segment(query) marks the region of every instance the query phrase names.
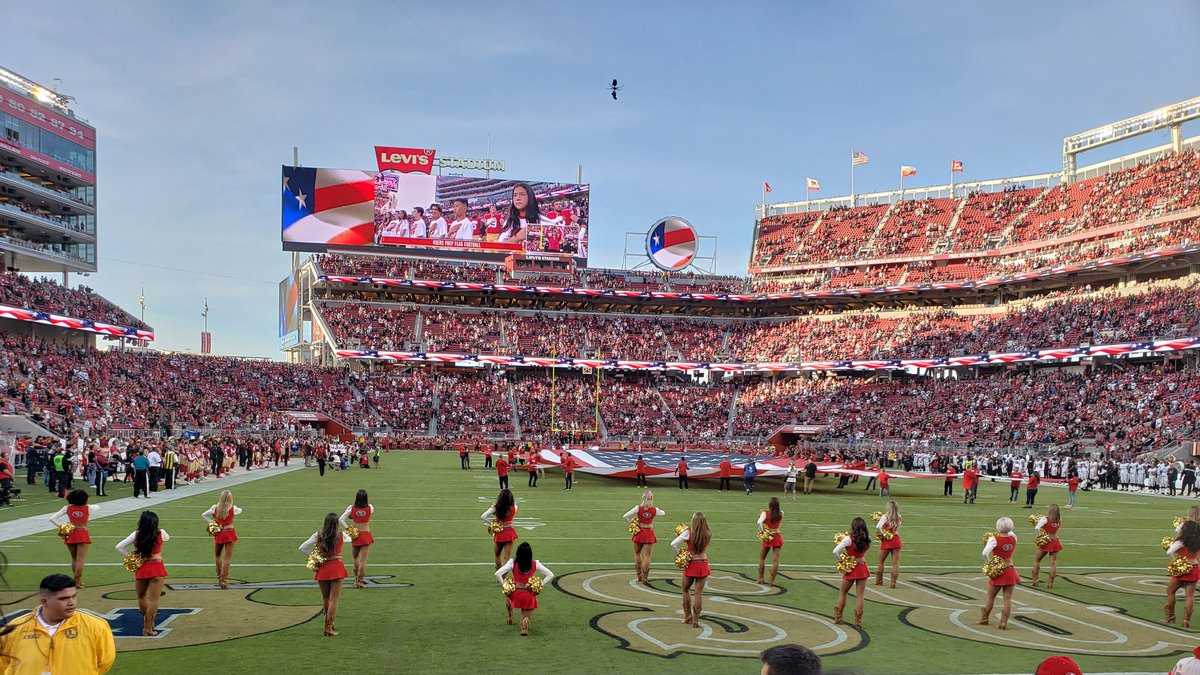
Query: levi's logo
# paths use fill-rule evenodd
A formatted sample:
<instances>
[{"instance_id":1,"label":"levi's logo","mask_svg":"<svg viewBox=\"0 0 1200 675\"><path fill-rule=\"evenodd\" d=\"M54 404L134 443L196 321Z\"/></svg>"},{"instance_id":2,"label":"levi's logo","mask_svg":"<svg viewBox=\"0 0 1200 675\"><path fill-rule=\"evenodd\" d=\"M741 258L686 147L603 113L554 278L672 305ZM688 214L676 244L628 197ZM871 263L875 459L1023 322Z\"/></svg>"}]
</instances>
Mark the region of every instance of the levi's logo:
<instances>
[{"instance_id":1,"label":"levi's logo","mask_svg":"<svg viewBox=\"0 0 1200 675\"><path fill-rule=\"evenodd\" d=\"M379 146L375 146L379 171L392 170L405 173L414 172L430 174L433 166L436 151L432 149L406 148Z\"/></svg>"}]
</instances>

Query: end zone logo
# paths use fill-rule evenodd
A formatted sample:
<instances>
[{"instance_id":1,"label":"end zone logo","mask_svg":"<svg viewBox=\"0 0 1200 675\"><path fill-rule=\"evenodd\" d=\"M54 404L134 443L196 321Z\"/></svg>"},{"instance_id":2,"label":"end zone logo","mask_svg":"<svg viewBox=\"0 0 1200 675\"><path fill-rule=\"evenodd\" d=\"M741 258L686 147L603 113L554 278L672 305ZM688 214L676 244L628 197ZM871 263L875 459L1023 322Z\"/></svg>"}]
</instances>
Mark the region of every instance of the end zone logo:
<instances>
[{"instance_id":1,"label":"end zone logo","mask_svg":"<svg viewBox=\"0 0 1200 675\"><path fill-rule=\"evenodd\" d=\"M380 171L391 170L407 173L412 172L430 174L434 165L435 149L404 148L383 146L375 146L378 167Z\"/></svg>"}]
</instances>

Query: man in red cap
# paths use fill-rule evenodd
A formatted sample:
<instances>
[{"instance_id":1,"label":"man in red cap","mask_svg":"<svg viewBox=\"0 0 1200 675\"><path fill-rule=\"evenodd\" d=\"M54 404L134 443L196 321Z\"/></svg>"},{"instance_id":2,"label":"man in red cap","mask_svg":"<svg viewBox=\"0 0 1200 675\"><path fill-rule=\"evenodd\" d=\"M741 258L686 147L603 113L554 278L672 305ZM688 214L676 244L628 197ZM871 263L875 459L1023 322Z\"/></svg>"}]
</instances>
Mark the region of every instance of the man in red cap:
<instances>
[{"instance_id":1,"label":"man in red cap","mask_svg":"<svg viewBox=\"0 0 1200 675\"><path fill-rule=\"evenodd\" d=\"M1079 665L1071 658L1067 656L1058 655L1047 658L1039 664L1034 675L1083 675Z\"/></svg>"}]
</instances>

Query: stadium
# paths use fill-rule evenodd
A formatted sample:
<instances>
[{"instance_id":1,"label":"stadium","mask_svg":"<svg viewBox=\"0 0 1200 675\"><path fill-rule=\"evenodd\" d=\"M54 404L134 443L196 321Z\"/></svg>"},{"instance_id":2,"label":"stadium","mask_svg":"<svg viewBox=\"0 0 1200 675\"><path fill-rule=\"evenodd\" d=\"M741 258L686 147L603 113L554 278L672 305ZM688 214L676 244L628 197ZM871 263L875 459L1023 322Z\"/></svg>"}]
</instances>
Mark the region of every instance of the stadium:
<instances>
[{"instance_id":1,"label":"stadium","mask_svg":"<svg viewBox=\"0 0 1200 675\"><path fill-rule=\"evenodd\" d=\"M79 116L69 95L0 68L0 253L0 551L5 558L0 655L8 672L252 672L281 666L304 672L511 672L884 673L1165 672L1200 649L1200 631L1190 625L1200 543L1196 457L1200 456L1200 134L1200 96L1149 110L1062 138L1062 166L1042 173L955 182L963 162L952 160L947 184L899 188L840 196L802 199L745 203L751 252L741 275L705 268L705 229L669 216L638 230L626 267L591 265L600 239L618 240L617 226L597 219L606 176L516 180L502 162L446 157L439 149L375 147L377 169L282 165L280 246L264 254L290 256L290 274L278 284L278 360L213 355L207 322L199 354L158 346L160 335L143 314L69 278L98 272L96 128ZM77 589L78 610L49 621L46 597ZM98 661L75 661L77 631L100 646ZM845 159L851 172L874 160L855 149ZM1040 670L1039 663L1065 659L1079 670ZM1146 147L1089 162L1130 141ZM517 547L528 542L537 553L531 569Z\"/></svg>"}]
</instances>

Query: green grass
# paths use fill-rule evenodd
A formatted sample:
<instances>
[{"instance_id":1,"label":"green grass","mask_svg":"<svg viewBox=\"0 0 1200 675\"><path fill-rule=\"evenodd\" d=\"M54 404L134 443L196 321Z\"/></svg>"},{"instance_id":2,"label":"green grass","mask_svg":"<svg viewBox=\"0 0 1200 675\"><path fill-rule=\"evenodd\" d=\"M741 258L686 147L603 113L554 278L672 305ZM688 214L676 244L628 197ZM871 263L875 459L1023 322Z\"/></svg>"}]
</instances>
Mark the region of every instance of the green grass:
<instances>
[{"instance_id":1,"label":"green grass","mask_svg":"<svg viewBox=\"0 0 1200 675\"><path fill-rule=\"evenodd\" d=\"M314 468L235 487L235 501L246 510L236 523L240 539L234 558L233 577L254 582L312 579L296 549L329 511L341 512L359 487L369 490L376 511L370 573L412 586L344 591L337 621L340 637L322 638L320 618L265 634L210 644L120 652L114 673L220 673L285 668L294 672L431 673L437 672L704 673L757 672L757 660L689 654L666 658L620 648L619 641L590 625L595 616L636 608L566 594L571 577L542 594L531 637L519 638L515 627L505 625L502 598L492 575L491 543L478 517L497 493L494 473L460 470L454 453L385 454L382 470L333 472L321 479ZM1158 542L1189 503L1134 495L1080 493L1080 507L1064 514L1064 550L1053 602L1071 600L1056 611L1087 621L1086 605L1109 605L1145 621L1138 630L1153 636L1160 629L1162 597L1099 589L1069 580L1105 567L1124 575L1163 576L1165 560ZM574 492L561 492L561 475L549 472L536 490L526 488L524 472L512 476L522 515L546 524L519 534L559 576L591 570L630 570L630 545L621 516L641 493L628 482L579 475ZM1009 505L1007 483L982 484L977 505L942 497L940 480L893 480L893 489L905 515L903 581L917 581L917 573L978 576L980 537L1003 514L1018 522L1018 566L1027 577L1034 548L1025 510ZM1048 653L942 635L921 624L921 612L868 600L860 649L825 657L826 666L868 673L1027 673ZM854 484L841 491L830 478L818 481L819 493L785 504L783 568L798 579L779 579L783 594L744 599L830 617L837 590L811 576L832 573L831 534L848 528L850 518L881 509L883 501ZM716 571L754 577L758 546L753 532L757 513L780 488L778 481L762 481L755 495L716 492L715 481L696 481L685 493L664 480L655 487L657 505L669 513L657 529L660 541L654 552L656 589L669 592L677 575L667 543L671 527L701 509L715 532L709 555ZM216 497L212 494L152 506L173 538L164 554L173 580L212 577L211 545L199 515ZM65 549L53 533L0 544L11 564L6 577L12 591L29 591L46 572L69 571ZM1151 657L1077 655L1085 672L1166 671L1179 656L1161 653ZM112 545L135 527L136 512L93 521L91 563L119 563ZM238 601L247 590L207 593L222 601L174 624L181 635L187 625L237 624ZM320 604L316 589L255 590L251 601L277 606ZM108 584L131 589L129 574L119 567L92 565L87 573L88 593ZM705 610L736 613L737 608L714 599L708 595ZM172 590L161 600L164 609L185 599L199 598ZM1040 504L1066 498L1063 490L1043 489ZM267 628L259 619L247 620L246 633ZM674 611L678 598L663 600ZM127 492L118 484L109 494Z\"/></svg>"}]
</instances>

